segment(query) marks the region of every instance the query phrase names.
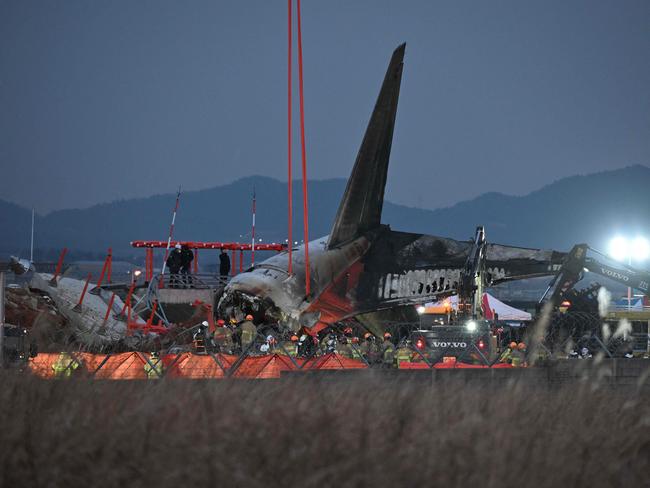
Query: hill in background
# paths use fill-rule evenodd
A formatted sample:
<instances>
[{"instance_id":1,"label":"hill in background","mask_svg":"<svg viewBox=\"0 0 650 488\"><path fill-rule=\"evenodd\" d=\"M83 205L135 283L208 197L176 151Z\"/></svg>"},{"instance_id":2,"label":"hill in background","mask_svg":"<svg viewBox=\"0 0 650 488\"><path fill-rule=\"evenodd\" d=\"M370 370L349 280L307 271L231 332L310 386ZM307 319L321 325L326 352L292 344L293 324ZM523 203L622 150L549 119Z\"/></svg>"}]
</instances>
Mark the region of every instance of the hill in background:
<instances>
[{"instance_id":1,"label":"hill in background","mask_svg":"<svg viewBox=\"0 0 650 488\"><path fill-rule=\"evenodd\" d=\"M488 193L452 206L432 211L388 203L384 204L383 221L394 229L467 239L472 236L477 225L485 225L488 241L524 246L568 250L574 243L586 242L598 249L605 249L609 239L618 233L637 233L650 236L650 168L638 165L618 170L562 179L524 196L512 196L499 193ZM129 242L138 239L166 240L175 196L168 194L96 205L89 208L56 211L36 218L36 247L43 256L51 256L64 246L76 251L78 257L103 255L107 247L113 247L115 254L123 257L142 256L142 252L130 248ZM175 237L182 240L250 241L252 188L257 194L257 236L268 242L283 242L286 237L286 183L255 175L212 189L183 193L177 219ZM310 237L315 238L328 233L346 183L344 179L310 181L309 191L310 217ZM0 254L28 254L30 210L0 200ZM302 212L300 185L294 184L294 240L302 239Z\"/></svg>"}]
</instances>

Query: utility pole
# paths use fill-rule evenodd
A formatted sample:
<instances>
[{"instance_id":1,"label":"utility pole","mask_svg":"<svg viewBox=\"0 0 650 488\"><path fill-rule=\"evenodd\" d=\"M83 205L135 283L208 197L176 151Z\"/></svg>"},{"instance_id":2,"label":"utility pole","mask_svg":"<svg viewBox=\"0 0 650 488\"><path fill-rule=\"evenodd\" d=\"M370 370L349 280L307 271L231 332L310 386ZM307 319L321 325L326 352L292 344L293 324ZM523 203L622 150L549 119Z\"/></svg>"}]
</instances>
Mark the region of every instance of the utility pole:
<instances>
[{"instance_id":1,"label":"utility pole","mask_svg":"<svg viewBox=\"0 0 650 488\"><path fill-rule=\"evenodd\" d=\"M33 264L34 260L33 256L34 246L34 228L35 214L35 210L36 209L32 208L31 225L31 230L30 251L30 266Z\"/></svg>"}]
</instances>

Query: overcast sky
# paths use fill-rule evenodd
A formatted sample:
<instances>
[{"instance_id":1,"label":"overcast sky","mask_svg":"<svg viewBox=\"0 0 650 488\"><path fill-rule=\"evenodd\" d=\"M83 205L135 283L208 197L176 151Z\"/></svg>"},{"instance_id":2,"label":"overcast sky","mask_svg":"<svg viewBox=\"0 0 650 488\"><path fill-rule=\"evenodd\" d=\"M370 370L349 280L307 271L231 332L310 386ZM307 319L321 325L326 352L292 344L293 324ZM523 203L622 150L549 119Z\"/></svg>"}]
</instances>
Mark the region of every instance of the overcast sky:
<instances>
[{"instance_id":1,"label":"overcast sky","mask_svg":"<svg viewBox=\"0 0 650 488\"><path fill-rule=\"evenodd\" d=\"M302 0L308 173L310 178L348 177L392 50L404 40L408 44L386 197L394 202L429 208L446 206L491 190L521 195L562 177L650 162L650 1L490 1ZM180 184L186 189L207 188L255 173L286 180L286 117L287 25L285 0L235 1L60 1L0 0L0 198L44 211L172 191Z\"/></svg>"}]
</instances>

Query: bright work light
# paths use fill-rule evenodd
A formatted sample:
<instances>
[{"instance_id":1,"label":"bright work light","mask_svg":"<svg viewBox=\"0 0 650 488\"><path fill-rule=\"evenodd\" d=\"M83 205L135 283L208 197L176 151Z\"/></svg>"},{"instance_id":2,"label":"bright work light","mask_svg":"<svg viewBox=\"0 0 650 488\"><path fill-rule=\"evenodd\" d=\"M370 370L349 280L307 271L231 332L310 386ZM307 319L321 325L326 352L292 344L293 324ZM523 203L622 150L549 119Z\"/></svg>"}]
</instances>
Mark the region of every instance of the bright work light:
<instances>
[{"instance_id":1,"label":"bright work light","mask_svg":"<svg viewBox=\"0 0 650 488\"><path fill-rule=\"evenodd\" d=\"M617 235L610 243L609 249L609 253L611 257L618 261L624 261L628 257L629 253L629 248L627 240L623 237Z\"/></svg>"},{"instance_id":2,"label":"bright work light","mask_svg":"<svg viewBox=\"0 0 650 488\"><path fill-rule=\"evenodd\" d=\"M646 238L639 236L632 240L629 240L621 236L617 236L610 242L609 251L610 256L615 260L623 262L627 261L629 265L632 260L637 261L644 261L650 257L650 244Z\"/></svg>"},{"instance_id":3,"label":"bright work light","mask_svg":"<svg viewBox=\"0 0 650 488\"><path fill-rule=\"evenodd\" d=\"M466 323L466 328L469 332L473 332L477 330L477 324L475 321L471 320Z\"/></svg>"}]
</instances>

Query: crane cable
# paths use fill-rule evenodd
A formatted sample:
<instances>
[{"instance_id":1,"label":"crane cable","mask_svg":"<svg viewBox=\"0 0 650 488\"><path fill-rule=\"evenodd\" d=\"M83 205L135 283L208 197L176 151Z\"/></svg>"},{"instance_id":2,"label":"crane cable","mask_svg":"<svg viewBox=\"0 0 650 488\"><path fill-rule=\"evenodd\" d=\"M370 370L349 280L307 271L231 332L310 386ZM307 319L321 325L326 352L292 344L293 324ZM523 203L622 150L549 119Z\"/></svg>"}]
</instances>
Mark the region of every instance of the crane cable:
<instances>
[{"instance_id":1,"label":"crane cable","mask_svg":"<svg viewBox=\"0 0 650 488\"><path fill-rule=\"evenodd\" d=\"M305 296L310 296L310 275L308 225L308 206L307 183L306 151L304 118L304 101L303 78L302 32L301 25L301 0L296 0L297 4L297 24L298 46L298 63L299 85L300 120L301 140L302 172L303 208L303 225L304 243L305 265Z\"/></svg>"},{"instance_id":2,"label":"crane cable","mask_svg":"<svg viewBox=\"0 0 650 488\"><path fill-rule=\"evenodd\" d=\"M288 0L288 90L288 274L292 275L292 248L293 244L292 229L293 210L292 201L292 111L292 19L292 0Z\"/></svg>"}]
</instances>

